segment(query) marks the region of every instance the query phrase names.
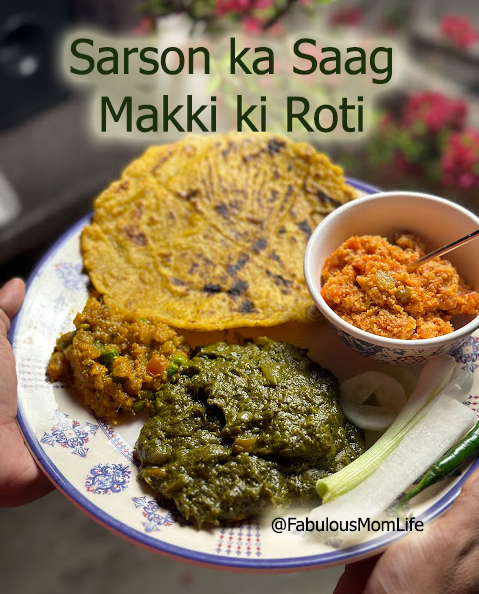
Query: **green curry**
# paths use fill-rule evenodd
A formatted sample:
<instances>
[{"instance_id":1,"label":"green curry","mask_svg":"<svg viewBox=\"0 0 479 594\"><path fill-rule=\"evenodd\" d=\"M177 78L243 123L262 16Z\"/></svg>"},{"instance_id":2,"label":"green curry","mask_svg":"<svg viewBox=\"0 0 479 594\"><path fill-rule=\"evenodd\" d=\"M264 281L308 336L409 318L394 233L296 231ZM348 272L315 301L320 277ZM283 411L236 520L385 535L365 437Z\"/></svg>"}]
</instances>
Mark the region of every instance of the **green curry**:
<instances>
[{"instance_id":1,"label":"green curry","mask_svg":"<svg viewBox=\"0 0 479 594\"><path fill-rule=\"evenodd\" d=\"M364 445L359 430L346 422L339 405L337 380L331 373L309 359L304 351L289 344L262 338L256 344L234 345L219 343L203 347L158 391L153 415L143 427L136 446L141 476L162 498L173 501L182 515L198 524L240 520L253 516L268 507L285 508L294 501L318 503L315 486L318 479L338 470L363 453Z\"/></svg>"}]
</instances>

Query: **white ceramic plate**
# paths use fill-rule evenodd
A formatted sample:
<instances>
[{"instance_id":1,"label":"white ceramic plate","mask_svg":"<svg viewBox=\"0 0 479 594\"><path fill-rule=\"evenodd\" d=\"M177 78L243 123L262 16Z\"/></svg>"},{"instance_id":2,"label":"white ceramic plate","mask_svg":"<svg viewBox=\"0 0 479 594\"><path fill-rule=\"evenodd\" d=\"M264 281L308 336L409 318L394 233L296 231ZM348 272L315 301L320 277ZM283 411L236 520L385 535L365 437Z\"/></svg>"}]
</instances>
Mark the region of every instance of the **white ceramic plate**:
<instances>
[{"instance_id":1,"label":"white ceramic plate","mask_svg":"<svg viewBox=\"0 0 479 594\"><path fill-rule=\"evenodd\" d=\"M153 493L145 484L136 480L137 471L132 459L133 448L142 424L140 418L118 427L96 418L78 403L68 386L48 383L45 372L57 336L73 328L72 321L76 313L82 310L86 301L88 277L83 273L79 244L80 231L89 220L83 219L54 245L38 266L29 281L25 304L12 325L11 338L17 362L19 400L18 420L28 445L44 471L61 491L88 515L106 527L131 541L154 551L195 563L254 571L296 571L310 567L343 564L378 552L406 533L397 531L365 534L352 544L339 534L323 544L309 534L294 531L277 534L271 528L271 518L242 524L234 527L198 530L190 526L180 525L168 511L158 506ZM310 356L332 371L341 380L368 369L386 369L388 365L370 360L352 352L325 323L311 326L288 324L276 328L245 331L248 336L265 335L310 348ZM477 460L463 476L441 483L413 501L411 512L426 523L444 511L457 495L465 478L478 464ZM475 409L479 400L479 338L471 336L456 354L463 367L469 367L475 374L469 405ZM206 343L234 336L234 330L227 333L204 333L195 337L194 342ZM360 189L370 194L374 189L352 181Z\"/></svg>"}]
</instances>

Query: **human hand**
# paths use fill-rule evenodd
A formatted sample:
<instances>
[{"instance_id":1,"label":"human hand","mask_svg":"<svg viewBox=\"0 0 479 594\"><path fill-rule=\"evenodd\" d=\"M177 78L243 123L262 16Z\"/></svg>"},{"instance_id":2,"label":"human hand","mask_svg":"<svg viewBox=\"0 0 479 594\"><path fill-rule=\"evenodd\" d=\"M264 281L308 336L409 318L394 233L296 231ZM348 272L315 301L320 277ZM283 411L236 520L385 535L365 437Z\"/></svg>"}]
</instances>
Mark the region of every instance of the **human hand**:
<instances>
[{"instance_id":1,"label":"human hand","mask_svg":"<svg viewBox=\"0 0 479 594\"><path fill-rule=\"evenodd\" d=\"M445 514L426 525L423 532L414 532L390 546L383 555L347 566L333 594L445 594L477 594L479 579L479 471L475 471L464 484L461 492L451 507Z\"/></svg>"},{"instance_id":2,"label":"human hand","mask_svg":"<svg viewBox=\"0 0 479 594\"><path fill-rule=\"evenodd\" d=\"M16 420L17 404L17 384L14 355L7 338L11 320L19 309L24 299L25 289L23 281L19 279L12 279L0 289L0 506L4 507L20 505L31 501L42 496L54 488L35 462L26 445Z\"/></svg>"}]
</instances>

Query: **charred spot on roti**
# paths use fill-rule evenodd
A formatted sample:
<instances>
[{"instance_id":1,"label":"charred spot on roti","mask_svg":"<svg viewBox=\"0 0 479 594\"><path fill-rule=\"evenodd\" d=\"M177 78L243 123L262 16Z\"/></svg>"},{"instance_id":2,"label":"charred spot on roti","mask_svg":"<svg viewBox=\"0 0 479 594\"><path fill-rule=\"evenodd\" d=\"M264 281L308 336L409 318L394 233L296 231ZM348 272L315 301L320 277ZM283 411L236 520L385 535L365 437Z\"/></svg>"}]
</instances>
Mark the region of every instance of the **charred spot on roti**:
<instances>
[{"instance_id":1,"label":"charred spot on roti","mask_svg":"<svg viewBox=\"0 0 479 594\"><path fill-rule=\"evenodd\" d=\"M187 201L191 200L193 198L198 194L198 190L196 189L190 189L189 191L185 192L176 192L176 195L181 198Z\"/></svg>"},{"instance_id":2,"label":"charred spot on roti","mask_svg":"<svg viewBox=\"0 0 479 594\"><path fill-rule=\"evenodd\" d=\"M239 307L239 311L246 314L248 313L252 313L254 310L254 306L253 302L249 299L244 299L240 305Z\"/></svg>"},{"instance_id":3,"label":"charred spot on roti","mask_svg":"<svg viewBox=\"0 0 479 594\"><path fill-rule=\"evenodd\" d=\"M271 156L275 155L278 152L285 147L285 142L281 140L275 139L277 138L272 138L268 143L268 151Z\"/></svg>"},{"instance_id":4,"label":"charred spot on roti","mask_svg":"<svg viewBox=\"0 0 479 594\"><path fill-rule=\"evenodd\" d=\"M221 286L218 284L214 284L208 283L203 286L202 291L207 293L211 293L212 294L221 292Z\"/></svg>"},{"instance_id":5,"label":"charred spot on roti","mask_svg":"<svg viewBox=\"0 0 479 594\"><path fill-rule=\"evenodd\" d=\"M312 232L312 231L308 222L305 218L304 220L299 223L298 224L299 229L309 238Z\"/></svg>"},{"instance_id":6,"label":"charred spot on roti","mask_svg":"<svg viewBox=\"0 0 479 594\"><path fill-rule=\"evenodd\" d=\"M137 219L141 219L143 214L144 208L143 202L139 201L135 209L132 214L132 218Z\"/></svg>"},{"instance_id":7,"label":"charred spot on roti","mask_svg":"<svg viewBox=\"0 0 479 594\"><path fill-rule=\"evenodd\" d=\"M236 297L242 294L247 290L249 285L246 281L242 280L238 280L232 285L228 291L228 293Z\"/></svg>"},{"instance_id":8,"label":"charred spot on roti","mask_svg":"<svg viewBox=\"0 0 479 594\"><path fill-rule=\"evenodd\" d=\"M222 217L227 218L229 213L227 205L224 203L220 203L214 206L215 211L222 216Z\"/></svg>"},{"instance_id":9,"label":"charred spot on roti","mask_svg":"<svg viewBox=\"0 0 479 594\"><path fill-rule=\"evenodd\" d=\"M336 208L340 206L342 204L336 200L335 200L320 189L316 189L316 195L322 200L328 203L329 203Z\"/></svg>"},{"instance_id":10,"label":"charred spot on roti","mask_svg":"<svg viewBox=\"0 0 479 594\"><path fill-rule=\"evenodd\" d=\"M249 260L249 255L245 253L242 253L235 264L227 266L227 270L230 275L235 276L239 270L241 270L246 264Z\"/></svg>"},{"instance_id":11,"label":"charred spot on roti","mask_svg":"<svg viewBox=\"0 0 479 594\"><path fill-rule=\"evenodd\" d=\"M131 225L123 227L123 231L126 237L133 243L139 246L145 246L148 242L148 241L144 233L140 231L138 227L134 225Z\"/></svg>"},{"instance_id":12,"label":"charred spot on roti","mask_svg":"<svg viewBox=\"0 0 479 594\"><path fill-rule=\"evenodd\" d=\"M284 278L281 274L275 274L270 271L271 270L266 270L267 275L274 280L274 283L278 286L288 289L292 287L293 283L291 280L288 280Z\"/></svg>"},{"instance_id":13,"label":"charred spot on roti","mask_svg":"<svg viewBox=\"0 0 479 594\"><path fill-rule=\"evenodd\" d=\"M164 154L157 162L153 168L152 171L153 174L156 174L157 172L169 158L173 155L174 151L172 148Z\"/></svg>"},{"instance_id":14,"label":"charred spot on roti","mask_svg":"<svg viewBox=\"0 0 479 594\"><path fill-rule=\"evenodd\" d=\"M258 238L253 245L253 251L257 254L258 254L265 249L267 245L267 241L263 238Z\"/></svg>"},{"instance_id":15,"label":"charred spot on roti","mask_svg":"<svg viewBox=\"0 0 479 594\"><path fill-rule=\"evenodd\" d=\"M274 249L269 255L269 259L270 259L280 264L283 264L283 262Z\"/></svg>"}]
</instances>

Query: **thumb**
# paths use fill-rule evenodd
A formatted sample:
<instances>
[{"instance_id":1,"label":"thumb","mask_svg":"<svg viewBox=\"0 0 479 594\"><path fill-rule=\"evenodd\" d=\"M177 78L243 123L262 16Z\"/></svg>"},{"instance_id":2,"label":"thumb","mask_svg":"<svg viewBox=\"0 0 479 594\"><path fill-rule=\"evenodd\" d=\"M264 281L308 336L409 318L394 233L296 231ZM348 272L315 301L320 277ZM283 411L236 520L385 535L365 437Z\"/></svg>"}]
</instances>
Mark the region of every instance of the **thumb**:
<instances>
[{"instance_id":1,"label":"thumb","mask_svg":"<svg viewBox=\"0 0 479 594\"><path fill-rule=\"evenodd\" d=\"M0 290L0 335L2 335L6 338L9 330L11 321L20 308L23 302L25 294L25 284L21 279L15 278L6 283Z\"/></svg>"},{"instance_id":2,"label":"thumb","mask_svg":"<svg viewBox=\"0 0 479 594\"><path fill-rule=\"evenodd\" d=\"M13 279L4 285L0 290L0 399L0 425L4 422L10 422L15 418L17 402L15 364L12 350L8 342L7 337L11 320L17 312L23 302L25 291L25 285L21 279Z\"/></svg>"}]
</instances>

